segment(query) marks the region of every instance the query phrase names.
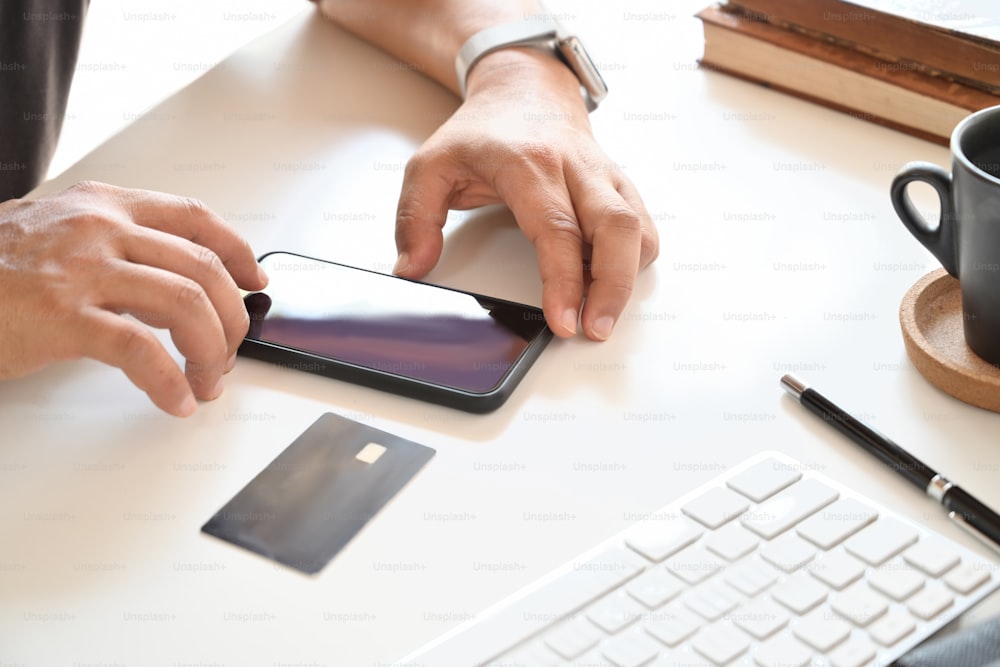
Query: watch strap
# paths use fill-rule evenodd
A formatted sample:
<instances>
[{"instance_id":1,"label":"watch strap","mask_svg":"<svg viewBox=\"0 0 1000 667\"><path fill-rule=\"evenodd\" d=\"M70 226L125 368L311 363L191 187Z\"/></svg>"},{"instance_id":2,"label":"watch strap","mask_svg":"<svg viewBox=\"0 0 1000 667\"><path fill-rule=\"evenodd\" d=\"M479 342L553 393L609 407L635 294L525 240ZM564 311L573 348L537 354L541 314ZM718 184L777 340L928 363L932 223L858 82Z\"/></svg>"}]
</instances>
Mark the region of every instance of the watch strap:
<instances>
[{"instance_id":1,"label":"watch strap","mask_svg":"<svg viewBox=\"0 0 1000 667\"><path fill-rule=\"evenodd\" d=\"M555 22L548 18L535 19L501 24L484 29L476 33L465 42L458 54L455 65L459 88L463 99L466 95L466 81L470 70L479 59L495 51L506 48L521 46L535 46L547 42L554 44L559 34L560 28Z\"/></svg>"},{"instance_id":2,"label":"watch strap","mask_svg":"<svg viewBox=\"0 0 1000 667\"><path fill-rule=\"evenodd\" d=\"M550 51L575 74L581 86L581 91L588 111L593 111L607 93L607 87L579 39L565 35L561 26L553 19L544 14L523 21L501 24L481 30L468 39L458 53L455 63L457 79L461 97L465 98L468 73L478 60L495 51L512 47L526 46L542 48Z\"/></svg>"}]
</instances>

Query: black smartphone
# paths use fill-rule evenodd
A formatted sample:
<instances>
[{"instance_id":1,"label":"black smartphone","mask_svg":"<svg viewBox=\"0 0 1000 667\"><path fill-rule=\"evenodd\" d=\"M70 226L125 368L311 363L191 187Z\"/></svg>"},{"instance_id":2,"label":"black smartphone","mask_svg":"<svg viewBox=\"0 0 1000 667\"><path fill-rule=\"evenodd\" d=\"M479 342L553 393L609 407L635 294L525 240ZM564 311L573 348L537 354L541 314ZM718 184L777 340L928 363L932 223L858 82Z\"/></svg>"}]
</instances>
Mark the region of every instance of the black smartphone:
<instances>
[{"instance_id":1,"label":"black smartphone","mask_svg":"<svg viewBox=\"0 0 1000 667\"><path fill-rule=\"evenodd\" d=\"M552 337L539 308L286 252L271 252L258 259L271 280L265 291L248 294L244 299L250 318L249 331L239 350L242 355L471 412L489 412L501 406Z\"/></svg>"}]
</instances>

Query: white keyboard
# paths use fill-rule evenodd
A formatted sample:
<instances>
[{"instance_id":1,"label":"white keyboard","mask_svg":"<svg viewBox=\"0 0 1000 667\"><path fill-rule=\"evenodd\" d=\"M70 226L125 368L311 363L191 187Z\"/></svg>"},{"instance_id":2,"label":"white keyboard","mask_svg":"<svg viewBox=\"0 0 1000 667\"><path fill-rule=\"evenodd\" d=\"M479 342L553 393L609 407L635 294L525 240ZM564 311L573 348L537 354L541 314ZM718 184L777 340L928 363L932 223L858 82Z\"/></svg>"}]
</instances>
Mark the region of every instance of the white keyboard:
<instances>
[{"instance_id":1,"label":"white keyboard","mask_svg":"<svg viewBox=\"0 0 1000 667\"><path fill-rule=\"evenodd\" d=\"M549 667L700 667L730 665L765 667L855 667L889 664L1000 586L996 564L778 453L766 451L651 516L397 664L407 667Z\"/></svg>"}]
</instances>

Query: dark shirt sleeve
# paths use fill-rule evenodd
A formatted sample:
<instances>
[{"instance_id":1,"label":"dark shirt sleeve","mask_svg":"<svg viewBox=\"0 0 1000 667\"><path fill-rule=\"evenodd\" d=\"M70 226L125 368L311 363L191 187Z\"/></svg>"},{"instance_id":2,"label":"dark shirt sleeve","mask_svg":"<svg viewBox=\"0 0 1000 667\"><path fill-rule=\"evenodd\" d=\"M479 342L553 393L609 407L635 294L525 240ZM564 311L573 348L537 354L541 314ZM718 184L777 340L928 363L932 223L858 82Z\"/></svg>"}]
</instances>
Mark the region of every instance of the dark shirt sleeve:
<instances>
[{"instance_id":1,"label":"dark shirt sleeve","mask_svg":"<svg viewBox=\"0 0 1000 667\"><path fill-rule=\"evenodd\" d=\"M0 201L24 195L44 179L60 132L76 63L84 18L89 0L0 0Z\"/></svg>"}]
</instances>

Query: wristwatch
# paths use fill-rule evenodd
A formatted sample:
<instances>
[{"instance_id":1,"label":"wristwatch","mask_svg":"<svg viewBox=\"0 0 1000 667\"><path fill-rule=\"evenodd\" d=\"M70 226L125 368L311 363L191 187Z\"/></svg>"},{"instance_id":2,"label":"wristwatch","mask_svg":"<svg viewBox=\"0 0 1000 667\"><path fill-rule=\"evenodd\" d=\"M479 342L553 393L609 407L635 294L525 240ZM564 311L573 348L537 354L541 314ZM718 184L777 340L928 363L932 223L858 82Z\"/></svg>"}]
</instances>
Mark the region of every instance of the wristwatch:
<instances>
[{"instance_id":1,"label":"wristwatch","mask_svg":"<svg viewBox=\"0 0 1000 667\"><path fill-rule=\"evenodd\" d=\"M489 27L475 34L465 42L456 58L456 72L462 98L466 96L466 82L469 71L479 59L490 53L505 48L527 46L550 50L573 71L580 82L581 89L588 111L593 111L606 96L608 89L594 63L577 36L567 35L561 25L549 17L540 15L535 18Z\"/></svg>"}]
</instances>

